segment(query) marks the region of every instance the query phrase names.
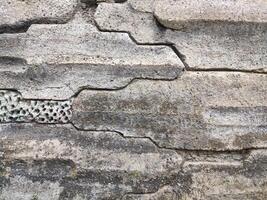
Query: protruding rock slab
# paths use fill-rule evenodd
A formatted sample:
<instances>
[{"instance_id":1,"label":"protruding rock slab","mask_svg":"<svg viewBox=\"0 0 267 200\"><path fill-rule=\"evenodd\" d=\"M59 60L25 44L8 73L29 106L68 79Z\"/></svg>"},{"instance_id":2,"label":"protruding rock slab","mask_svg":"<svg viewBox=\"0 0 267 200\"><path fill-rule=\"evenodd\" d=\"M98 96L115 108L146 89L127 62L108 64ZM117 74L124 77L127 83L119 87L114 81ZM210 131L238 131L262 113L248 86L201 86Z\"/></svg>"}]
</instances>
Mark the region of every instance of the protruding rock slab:
<instances>
[{"instance_id":1,"label":"protruding rock slab","mask_svg":"<svg viewBox=\"0 0 267 200\"><path fill-rule=\"evenodd\" d=\"M136 41L140 43L159 43L174 44L179 51L185 56L185 60L189 68L194 69L220 69L252 71L263 72L267 72L267 24L264 20L260 23L256 20L258 22L251 22L243 21L232 23L226 21L219 23L211 23L204 21L201 22L191 21L189 26L180 31L176 31L159 26L152 14L142 10L142 1L134 1L134 10L132 7L133 2L121 4L111 4L103 3L98 6L95 16L96 21L100 29L108 31L124 31L129 32ZM165 13L169 13L168 9L165 10L166 5L162 4L158 9ZM153 11L155 3L150 6ZM163 1L155 1L159 4ZM175 13L183 13L183 9L181 11ZM221 1L221 4L228 1ZM266 2L261 3L266 6ZM182 16L185 18L188 16Z\"/></svg>"},{"instance_id":2,"label":"protruding rock slab","mask_svg":"<svg viewBox=\"0 0 267 200\"><path fill-rule=\"evenodd\" d=\"M149 137L161 146L180 149L225 150L267 147L267 80L265 75L255 74L239 73L215 72L211 73L207 72L188 72L177 80L169 82L155 81L139 81L134 83L123 89L116 91L104 91L84 90L74 99L73 106L73 116L72 120L75 126L81 129L88 130L111 130L118 131L126 136Z\"/></svg>"},{"instance_id":3,"label":"protruding rock slab","mask_svg":"<svg viewBox=\"0 0 267 200\"><path fill-rule=\"evenodd\" d=\"M189 26L192 24L204 22L210 23L267 23L267 2L264 0L224 0L226 1L218 0L159 0L154 4L155 6L154 13L160 23L169 28L177 29L179 30Z\"/></svg>"},{"instance_id":4,"label":"protruding rock slab","mask_svg":"<svg viewBox=\"0 0 267 200\"><path fill-rule=\"evenodd\" d=\"M117 199L126 193L137 193L154 192L164 185L176 185L180 180L180 169L183 158L175 151L159 149L148 139L138 139L124 138L117 133L111 132L92 132L78 131L70 125L43 125L21 124L8 124L4 125L0 125L0 153L1 157L0 166L0 197L5 197L12 200L12 195L17 195L21 193L23 197L31 195L36 195L41 197L48 192L58 194L54 199L79 199L78 196L82 199ZM27 190L24 188L32 188L32 190ZM54 187L50 189L49 185Z\"/></svg>"},{"instance_id":5,"label":"protruding rock slab","mask_svg":"<svg viewBox=\"0 0 267 200\"><path fill-rule=\"evenodd\" d=\"M0 32L11 31L15 28L18 28L25 25L28 26L32 23L65 23L72 18L75 12L77 5L77 0L55 0L57 1L51 0L1 0L0 9Z\"/></svg>"},{"instance_id":6,"label":"protruding rock slab","mask_svg":"<svg viewBox=\"0 0 267 200\"><path fill-rule=\"evenodd\" d=\"M13 88L19 90L25 98L42 98L65 99L70 97L76 93L79 89L85 88L112 89L123 87L130 83L134 79L164 79L169 80L177 78L181 73L183 69L183 64L171 48L166 46L138 45L133 42L126 33L105 33L99 32L93 25L77 24L65 24L63 25L32 25L27 33L15 34L6 34L0 35L0 73L1 79L0 88Z\"/></svg>"}]
</instances>

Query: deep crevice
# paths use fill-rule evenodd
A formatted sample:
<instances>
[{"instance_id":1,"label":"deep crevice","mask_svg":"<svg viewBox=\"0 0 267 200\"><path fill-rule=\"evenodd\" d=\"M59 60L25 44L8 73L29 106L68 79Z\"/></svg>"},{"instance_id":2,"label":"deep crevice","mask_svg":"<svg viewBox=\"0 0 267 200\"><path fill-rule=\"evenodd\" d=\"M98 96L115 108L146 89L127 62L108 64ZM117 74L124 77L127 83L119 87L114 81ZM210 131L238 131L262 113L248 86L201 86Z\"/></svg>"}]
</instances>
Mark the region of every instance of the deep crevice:
<instances>
[{"instance_id":1,"label":"deep crevice","mask_svg":"<svg viewBox=\"0 0 267 200\"><path fill-rule=\"evenodd\" d=\"M215 68L203 69L187 67L186 70L186 71L193 72L237 72L241 73L262 74L267 75L267 71L265 72L262 70L253 70L237 69L221 68Z\"/></svg>"}]
</instances>

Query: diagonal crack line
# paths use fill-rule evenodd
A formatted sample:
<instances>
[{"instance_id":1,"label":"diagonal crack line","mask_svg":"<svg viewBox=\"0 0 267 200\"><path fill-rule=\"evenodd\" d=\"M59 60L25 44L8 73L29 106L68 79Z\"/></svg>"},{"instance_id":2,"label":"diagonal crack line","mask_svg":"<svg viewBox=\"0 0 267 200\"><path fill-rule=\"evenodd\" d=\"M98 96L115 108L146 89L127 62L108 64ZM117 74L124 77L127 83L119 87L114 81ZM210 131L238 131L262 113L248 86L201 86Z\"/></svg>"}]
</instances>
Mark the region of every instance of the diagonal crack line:
<instances>
[{"instance_id":1,"label":"diagonal crack line","mask_svg":"<svg viewBox=\"0 0 267 200\"><path fill-rule=\"evenodd\" d=\"M113 33L111 32L118 33L124 33L128 34L129 38L138 45L153 46L166 46L172 49L173 51L177 56L183 64L185 68L184 67L184 71L188 71L205 72L239 72L250 73L263 74L267 74L267 72L265 72L261 70L253 70L239 69L219 68L200 69L192 68L186 61L186 55L182 54L177 48L174 43L168 42L164 42L146 43L138 42L132 35L129 31L120 31L112 29L113 30L108 30L101 28L98 24L94 18L95 25L100 32L108 32Z\"/></svg>"},{"instance_id":2,"label":"diagonal crack line","mask_svg":"<svg viewBox=\"0 0 267 200\"><path fill-rule=\"evenodd\" d=\"M174 77L170 79L171 78L165 79L167 78L155 78L139 77L135 77L128 81L128 83L127 83L122 86L114 88L110 88L104 87L98 88L94 87L84 86L79 88L76 93L69 98L70 99L78 97L78 96L83 90L100 91L117 91L122 90L126 88L130 85L137 81L143 80L144 82L145 80L152 81L157 81L161 82L162 81L167 82L171 82L178 79L180 77L181 77L184 72L185 71L181 71L181 73Z\"/></svg>"},{"instance_id":3,"label":"diagonal crack line","mask_svg":"<svg viewBox=\"0 0 267 200\"><path fill-rule=\"evenodd\" d=\"M102 132L106 131L107 132L113 132L118 134L122 137L128 139L146 139L150 141L152 143L159 149L172 150L172 151L181 152L185 152L183 153L190 152L209 153L238 153L242 154L245 152L256 150L267 150L267 148L263 147L259 148L255 148L255 147L239 149L227 150L218 150L212 149L214 150L193 149L179 148L163 146L160 145L150 137L146 136L127 136L123 133L119 131L111 129L84 129L77 127L70 119L70 122L69 122L76 130L81 131L87 131Z\"/></svg>"},{"instance_id":4,"label":"diagonal crack line","mask_svg":"<svg viewBox=\"0 0 267 200\"><path fill-rule=\"evenodd\" d=\"M154 43L141 43L136 40L131 34L129 31L121 31L113 30L111 31L103 29L98 25L95 19L94 18L95 23L94 23L99 32L116 33L124 33L128 35L130 39L138 45L143 46L166 46L172 49L173 51L177 56L183 64L185 68L189 67L185 60L185 56L177 49L173 43L164 43L160 42Z\"/></svg>"}]
</instances>

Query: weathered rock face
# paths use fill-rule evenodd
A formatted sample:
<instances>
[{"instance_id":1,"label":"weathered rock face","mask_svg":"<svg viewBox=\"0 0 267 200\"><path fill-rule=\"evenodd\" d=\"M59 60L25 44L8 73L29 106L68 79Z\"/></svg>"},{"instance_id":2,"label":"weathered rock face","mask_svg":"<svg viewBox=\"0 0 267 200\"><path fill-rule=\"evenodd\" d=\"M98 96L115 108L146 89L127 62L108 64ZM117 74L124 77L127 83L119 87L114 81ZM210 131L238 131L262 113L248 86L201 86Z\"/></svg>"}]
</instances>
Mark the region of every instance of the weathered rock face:
<instances>
[{"instance_id":1,"label":"weathered rock face","mask_svg":"<svg viewBox=\"0 0 267 200\"><path fill-rule=\"evenodd\" d=\"M61 126L27 125L1 125L1 152L9 152L5 155L7 160L2 159L2 166L6 169L1 173L6 174L11 177L11 182L7 181L3 190L3 196L12 197L8 192L12 191L12 187L16 188L32 186L42 184L50 184L58 186L54 189L60 195L56 198L76 199L79 195L84 198L95 199L103 199L104 197L114 199L127 192L132 192L137 193L157 191L161 186L169 183L174 184L178 179L180 167L183 160L179 154L170 150L158 149L152 142L147 139L129 139L123 138L120 134L112 132L95 132L77 131L71 125ZM22 196L24 192L28 195L35 194L35 190L27 192L28 191L16 192ZM49 193L49 189L45 192Z\"/></svg>"},{"instance_id":2,"label":"weathered rock face","mask_svg":"<svg viewBox=\"0 0 267 200\"><path fill-rule=\"evenodd\" d=\"M91 88L114 89L126 86L134 79L141 79L145 78L154 79L164 79L169 80L177 78L181 73L183 69L183 64L171 48L167 46L139 45L135 44L126 33L105 33L99 32L96 28L89 24L68 24L64 25L33 25L26 33L16 34L4 34L0 36L0 56L4 57L0 73L2 80L0 84L2 88L16 88L23 94L25 98L50 98L65 99L70 97L80 89L87 87ZM58 41L56 45L54 41Z\"/></svg>"},{"instance_id":3,"label":"weathered rock face","mask_svg":"<svg viewBox=\"0 0 267 200\"><path fill-rule=\"evenodd\" d=\"M266 57L267 51L267 34L266 15L267 5L266 1L234 1L230 0L224 1L213 1L205 0L201 1L159 0L146 0L144 4L143 1L129 1L129 3L119 4L100 4L95 15L96 21L101 30L110 31L124 31L129 33L138 43L164 43L173 44L184 56L189 69L205 70L220 69L255 71L262 71L266 72L267 61ZM166 29L159 26L156 17L161 24L172 29ZM173 28L179 30L172 30Z\"/></svg>"},{"instance_id":4,"label":"weathered rock face","mask_svg":"<svg viewBox=\"0 0 267 200\"><path fill-rule=\"evenodd\" d=\"M73 116L72 120L74 125L82 129L95 130L111 130L118 131L127 136L147 137L151 138L162 147L192 149L210 149L217 150L238 149L260 147L267 147L267 115L266 117L267 109L267 80L265 75L261 75L240 73L226 73L222 72L204 73L189 72L185 74L180 78L174 81L169 82L151 81L141 81L133 83L124 89L116 91L92 91L84 90L75 98L73 106ZM257 88L256 92L253 88Z\"/></svg>"},{"instance_id":5,"label":"weathered rock face","mask_svg":"<svg viewBox=\"0 0 267 200\"><path fill-rule=\"evenodd\" d=\"M266 75L267 51L266 0L191 1L187 0L69 0L65 1L17 0L2 0L0 8L0 200L204 200L267 200L267 79Z\"/></svg>"}]
</instances>

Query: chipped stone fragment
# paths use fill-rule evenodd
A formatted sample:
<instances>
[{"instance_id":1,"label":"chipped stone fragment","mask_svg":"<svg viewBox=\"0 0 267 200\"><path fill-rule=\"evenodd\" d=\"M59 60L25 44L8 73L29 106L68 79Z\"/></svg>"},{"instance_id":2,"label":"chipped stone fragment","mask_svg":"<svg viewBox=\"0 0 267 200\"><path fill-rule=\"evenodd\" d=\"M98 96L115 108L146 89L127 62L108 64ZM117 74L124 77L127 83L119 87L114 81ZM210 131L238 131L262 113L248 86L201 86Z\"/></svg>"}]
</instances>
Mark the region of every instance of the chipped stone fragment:
<instances>
[{"instance_id":1,"label":"chipped stone fragment","mask_svg":"<svg viewBox=\"0 0 267 200\"><path fill-rule=\"evenodd\" d=\"M60 101L46 100L36 100L22 99L22 96L18 92L7 90L0 90L0 122L27 122L50 123L68 123L72 115L71 106L71 100Z\"/></svg>"},{"instance_id":2,"label":"chipped stone fragment","mask_svg":"<svg viewBox=\"0 0 267 200\"><path fill-rule=\"evenodd\" d=\"M189 69L225 69L229 70L267 72L267 26L265 22L249 22L243 21L232 23L226 21L219 23L199 22L192 22L190 26L180 31L176 30L167 29L159 25L152 13L145 12L137 9L133 9L130 3L118 4L109 4L103 3L98 6L95 16L96 22L101 30L110 31L123 31L128 32L138 43L160 44L164 43L169 44L173 44L184 57ZM168 10L165 11L165 6L161 5L159 8L168 14ZM142 1L135 1L135 4L142 6ZM267 3L262 3L263 7ZM161 0L156 2L160 4Z\"/></svg>"},{"instance_id":3,"label":"chipped stone fragment","mask_svg":"<svg viewBox=\"0 0 267 200\"><path fill-rule=\"evenodd\" d=\"M55 0L57 1L51 0L1 0L0 9L0 32L9 32L13 29L19 28L23 26L28 26L33 23L65 23L72 18L75 12L77 5L77 0Z\"/></svg>"},{"instance_id":4,"label":"chipped stone fragment","mask_svg":"<svg viewBox=\"0 0 267 200\"><path fill-rule=\"evenodd\" d=\"M262 148L267 146L267 109L266 105L267 93L267 80L265 75L241 73L213 72L188 72L178 79L174 81L167 82L157 81L141 81L135 82L123 89L115 91L106 91L84 90L74 99L73 106L73 114L72 121L78 128L86 130L109 130L121 132L124 136L144 137L148 137L163 147L176 148L182 149L223 150L243 149L252 148Z\"/></svg>"}]
</instances>

